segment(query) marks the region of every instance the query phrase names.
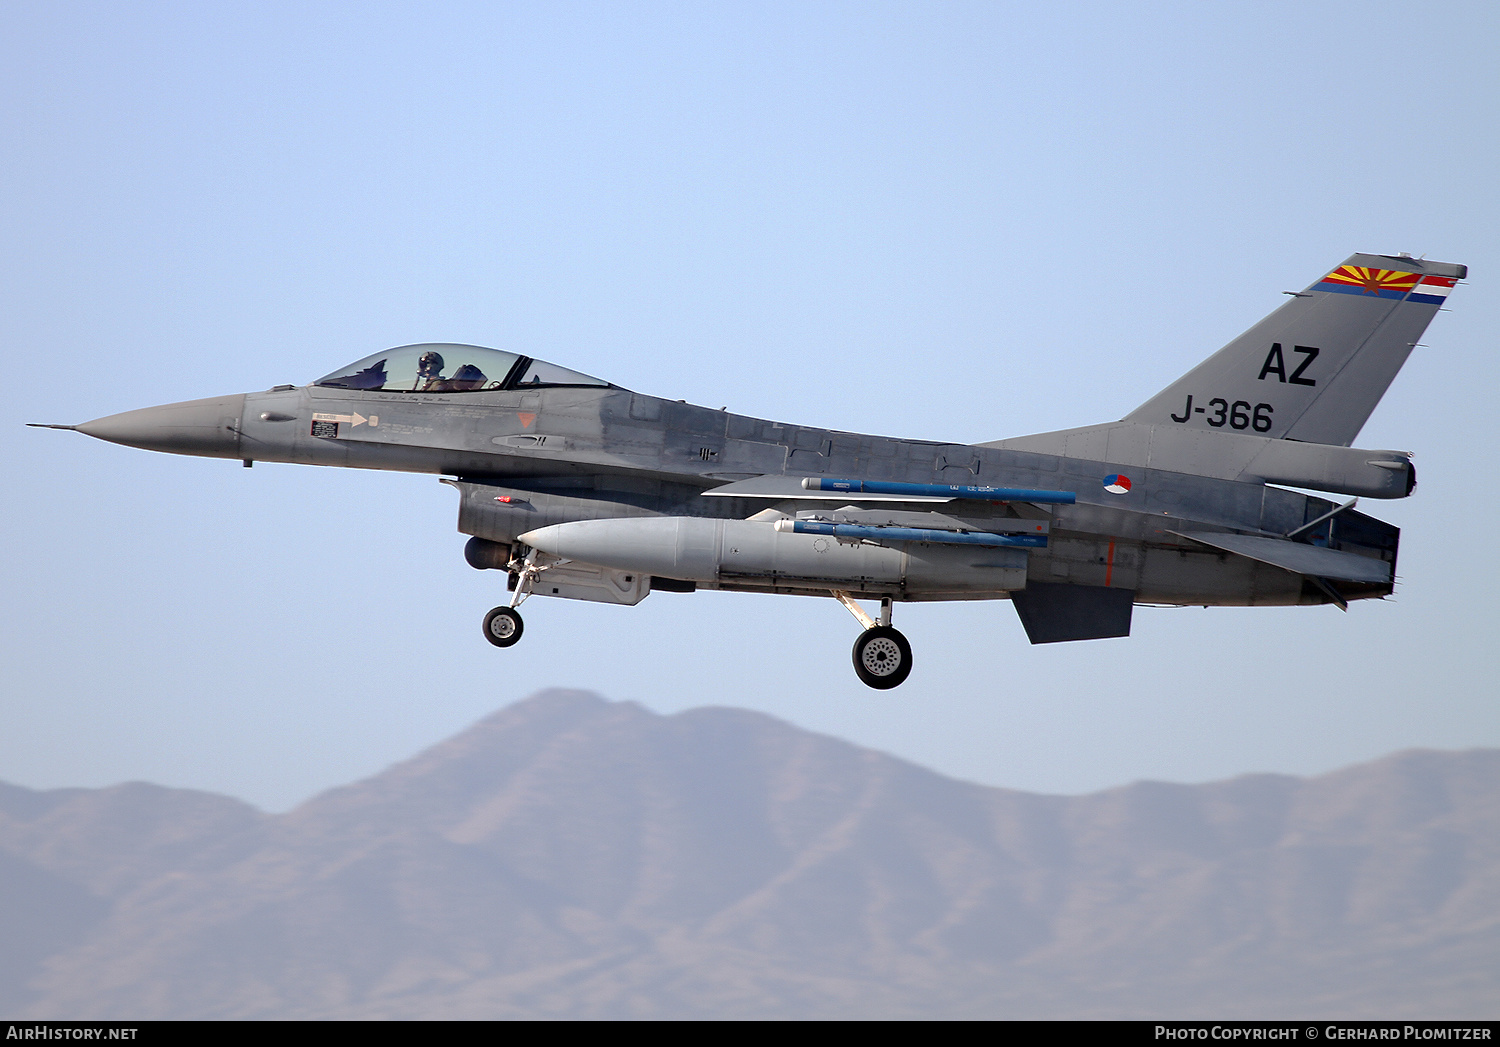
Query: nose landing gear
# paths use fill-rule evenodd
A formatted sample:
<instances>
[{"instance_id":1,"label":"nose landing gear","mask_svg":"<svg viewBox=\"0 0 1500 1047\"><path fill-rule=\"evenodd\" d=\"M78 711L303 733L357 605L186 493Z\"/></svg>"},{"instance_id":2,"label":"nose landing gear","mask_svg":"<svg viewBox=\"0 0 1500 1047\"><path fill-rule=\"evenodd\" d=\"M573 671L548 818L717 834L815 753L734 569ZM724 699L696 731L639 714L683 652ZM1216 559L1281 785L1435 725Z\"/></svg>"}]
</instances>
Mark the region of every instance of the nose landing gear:
<instances>
[{"instance_id":1,"label":"nose landing gear","mask_svg":"<svg viewBox=\"0 0 1500 1047\"><path fill-rule=\"evenodd\" d=\"M858 605L847 591L833 590L833 594L866 628L856 640L852 652L855 672L860 681L875 689L893 689L906 680L912 669L912 654L910 646L904 635L891 626L892 602L888 597L882 599L879 623L872 618Z\"/></svg>"},{"instance_id":2,"label":"nose landing gear","mask_svg":"<svg viewBox=\"0 0 1500 1047\"><path fill-rule=\"evenodd\" d=\"M485 638L496 647L505 648L516 644L522 636L524 624L517 608L532 593L537 576L546 568L536 564L536 550L530 550L524 557L514 556L509 565L516 581L510 604L492 608L484 618L483 629Z\"/></svg>"}]
</instances>

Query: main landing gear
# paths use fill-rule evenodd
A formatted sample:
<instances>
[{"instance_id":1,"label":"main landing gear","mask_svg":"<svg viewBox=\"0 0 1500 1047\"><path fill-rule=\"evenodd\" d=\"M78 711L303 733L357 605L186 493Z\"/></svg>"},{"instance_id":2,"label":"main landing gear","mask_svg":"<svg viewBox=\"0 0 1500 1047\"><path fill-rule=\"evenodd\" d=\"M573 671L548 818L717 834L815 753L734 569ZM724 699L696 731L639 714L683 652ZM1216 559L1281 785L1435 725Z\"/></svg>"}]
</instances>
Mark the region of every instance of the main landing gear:
<instances>
[{"instance_id":1,"label":"main landing gear","mask_svg":"<svg viewBox=\"0 0 1500 1047\"><path fill-rule=\"evenodd\" d=\"M879 622L872 618L858 605L847 591L833 590L833 594L866 628L855 641L852 654L855 672L861 682L874 689L890 689L898 686L908 678L912 667L912 654L910 646L904 635L891 626L892 602L889 597L882 598Z\"/></svg>"},{"instance_id":2,"label":"main landing gear","mask_svg":"<svg viewBox=\"0 0 1500 1047\"><path fill-rule=\"evenodd\" d=\"M532 592L537 577L545 568L536 564L536 550L530 550L523 559L515 558L509 563L516 581L510 604L495 607L484 616L483 629L485 638L496 647L505 648L512 646L520 640L524 629L524 622L517 608Z\"/></svg>"}]
</instances>

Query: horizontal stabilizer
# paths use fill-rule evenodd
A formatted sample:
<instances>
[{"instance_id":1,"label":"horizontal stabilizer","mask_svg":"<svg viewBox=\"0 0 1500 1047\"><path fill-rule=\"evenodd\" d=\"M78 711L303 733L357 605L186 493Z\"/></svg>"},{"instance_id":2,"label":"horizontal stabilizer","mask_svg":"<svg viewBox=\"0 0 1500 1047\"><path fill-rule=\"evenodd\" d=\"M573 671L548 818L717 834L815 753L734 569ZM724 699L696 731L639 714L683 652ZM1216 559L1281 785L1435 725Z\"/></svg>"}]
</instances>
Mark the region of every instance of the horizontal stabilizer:
<instances>
[{"instance_id":1,"label":"horizontal stabilizer","mask_svg":"<svg viewBox=\"0 0 1500 1047\"><path fill-rule=\"evenodd\" d=\"M1032 644L1040 644L1102 638L1126 637L1130 633L1134 594L1133 590L1071 584L1029 582L1025 589L1012 593L1012 601Z\"/></svg>"},{"instance_id":2,"label":"horizontal stabilizer","mask_svg":"<svg viewBox=\"0 0 1500 1047\"><path fill-rule=\"evenodd\" d=\"M1299 574L1336 580L1373 583L1391 583L1391 565L1385 561L1359 555L1355 553L1276 538L1218 532L1171 532L1200 543L1278 567Z\"/></svg>"}]
</instances>

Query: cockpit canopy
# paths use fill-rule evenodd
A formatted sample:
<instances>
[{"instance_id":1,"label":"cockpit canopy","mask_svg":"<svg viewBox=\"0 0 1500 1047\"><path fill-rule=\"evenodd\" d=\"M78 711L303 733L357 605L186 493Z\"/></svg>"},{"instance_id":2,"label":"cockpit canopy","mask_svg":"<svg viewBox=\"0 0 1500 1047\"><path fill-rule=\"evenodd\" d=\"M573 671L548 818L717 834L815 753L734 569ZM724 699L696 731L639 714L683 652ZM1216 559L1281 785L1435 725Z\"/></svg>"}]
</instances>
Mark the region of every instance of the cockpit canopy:
<instances>
[{"instance_id":1,"label":"cockpit canopy","mask_svg":"<svg viewBox=\"0 0 1500 1047\"><path fill-rule=\"evenodd\" d=\"M315 386L374 391L417 393L451 393L554 386L609 387L608 382L545 362L517 354L476 346L451 343L426 343L397 347L372 355L317 380Z\"/></svg>"}]
</instances>

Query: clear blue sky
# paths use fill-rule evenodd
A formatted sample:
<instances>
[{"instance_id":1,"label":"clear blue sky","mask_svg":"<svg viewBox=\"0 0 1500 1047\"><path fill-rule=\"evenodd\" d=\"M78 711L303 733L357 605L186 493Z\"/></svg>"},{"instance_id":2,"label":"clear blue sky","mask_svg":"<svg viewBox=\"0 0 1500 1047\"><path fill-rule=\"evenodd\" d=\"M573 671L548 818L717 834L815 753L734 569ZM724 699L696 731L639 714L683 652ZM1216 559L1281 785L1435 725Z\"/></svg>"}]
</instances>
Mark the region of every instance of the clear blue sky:
<instances>
[{"instance_id":1,"label":"clear blue sky","mask_svg":"<svg viewBox=\"0 0 1500 1047\"><path fill-rule=\"evenodd\" d=\"M0 779L42 788L140 779L225 791L275 809L384 766L545 685L580 686L668 711L710 703L752 707L973 780L1043 791L1080 792L1144 777L1194 781L1253 771L1315 772L1411 746L1500 746L1495 480L1497 368L1497 10L1493 4L353 4L10 4L0 8L1 344L10 381L0 412L5 484ZM634 609L532 600L524 643L504 653L482 642L480 615L503 598L503 576L465 567L454 493L431 477L185 459L22 426L310 379L388 345L450 339L528 352L645 392L782 420L902 436L979 441L1118 418L1355 250L1425 254L1473 268L1361 436L1360 445L1415 450L1422 485L1409 501L1364 506L1404 528L1397 599L1350 609L1138 610L1132 639L1030 648L1008 603L901 607L917 669L897 692L867 691L848 666L856 623L830 600L658 593Z\"/></svg>"}]
</instances>

